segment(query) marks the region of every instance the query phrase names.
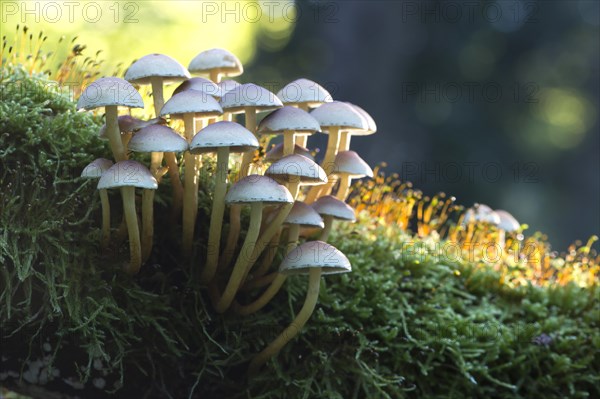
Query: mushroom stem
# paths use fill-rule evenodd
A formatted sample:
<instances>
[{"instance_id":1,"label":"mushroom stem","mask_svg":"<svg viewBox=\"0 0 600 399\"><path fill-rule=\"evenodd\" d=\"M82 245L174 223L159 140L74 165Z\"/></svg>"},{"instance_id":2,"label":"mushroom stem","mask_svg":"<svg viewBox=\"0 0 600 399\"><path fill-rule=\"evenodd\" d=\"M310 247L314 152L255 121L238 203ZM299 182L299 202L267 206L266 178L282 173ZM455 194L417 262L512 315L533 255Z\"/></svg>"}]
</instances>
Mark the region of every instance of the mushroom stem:
<instances>
[{"instance_id":1,"label":"mushroom stem","mask_svg":"<svg viewBox=\"0 0 600 399\"><path fill-rule=\"evenodd\" d=\"M220 83L221 79L221 75L218 69L211 69L209 73L209 76L210 80L217 84L218 83Z\"/></svg>"},{"instance_id":2,"label":"mushroom stem","mask_svg":"<svg viewBox=\"0 0 600 399\"><path fill-rule=\"evenodd\" d=\"M260 277L255 277L251 280L246 282L239 291L250 291L250 290L263 287L272 283L278 273L279 272L273 272L268 274L259 276Z\"/></svg>"},{"instance_id":3,"label":"mushroom stem","mask_svg":"<svg viewBox=\"0 0 600 399\"><path fill-rule=\"evenodd\" d=\"M142 254L142 262L146 262L150 256L152 250L153 242L154 223L153 212L154 211L153 204L155 194L155 190L143 190L142 195L142 232L141 236ZM161 167L163 156L163 152L151 152L151 161L150 170L153 176L159 181L160 179Z\"/></svg>"},{"instance_id":4,"label":"mushroom stem","mask_svg":"<svg viewBox=\"0 0 600 399\"><path fill-rule=\"evenodd\" d=\"M224 199L226 194L227 184L227 177L229 153L229 147L220 147L217 152L216 182L212 209L207 248L207 261L204 269L200 277L201 282L205 283L209 282L213 279L218 263L222 223L225 207Z\"/></svg>"},{"instance_id":5,"label":"mushroom stem","mask_svg":"<svg viewBox=\"0 0 600 399\"><path fill-rule=\"evenodd\" d=\"M300 135L296 135L295 140L295 144L307 148L307 142L308 136L307 134L304 134ZM307 104L303 103L297 105L298 108L306 112L309 112L309 107Z\"/></svg>"},{"instance_id":6,"label":"mushroom stem","mask_svg":"<svg viewBox=\"0 0 600 399\"><path fill-rule=\"evenodd\" d=\"M150 80L152 91L153 102L155 113L155 117L158 117L161 110L164 105L163 84L163 80L161 77L153 76L149 78Z\"/></svg>"},{"instance_id":7,"label":"mushroom stem","mask_svg":"<svg viewBox=\"0 0 600 399\"><path fill-rule=\"evenodd\" d=\"M127 224L127 229L129 234L130 252L130 262L129 266L126 270L126 272L133 275L137 273L141 266L141 249L139 229L138 224L138 220L135 207L135 187L122 187L121 191L122 195L124 212Z\"/></svg>"},{"instance_id":8,"label":"mushroom stem","mask_svg":"<svg viewBox=\"0 0 600 399\"><path fill-rule=\"evenodd\" d=\"M189 258L192 253L193 241L196 218L196 213L198 197L197 190L197 182L198 178L196 168L196 155L192 154L187 150L184 155L185 168L184 179L184 194L183 203L182 226L182 250L184 257ZM183 117L185 129L185 137L189 144L194 134L194 115L191 113L185 113Z\"/></svg>"},{"instance_id":9,"label":"mushroom stem","mask_svg":"<svg viewBox=\"0 0 600 399\"><path fill-rule=\"evenodd\" d=\"M173 195L172 202L173 207L172 212L173 218L174 218L181 213L183 198L183 186L180 179L178 163L174 152L165 152L164 155L165 161L168 167L168 173L170 178Z\"/></svg>"},{"instance_id":10,"label":"mushroom stem","mask_svg":"<svg viewBox=\"0 0 600 399\"><path fill-rule=\"evenodd\" d=\"M260 266L257 268L253 274L254 278L260 277L266 274L270 267L276 255L280 240L281 236L281 229L273 236L269 243L269 248L266 252L264 256Z\"/></svg>"},{"instance_id":11,"label":"mushroom stem","mask_svg":"<svg viewBox=\"0 0 600 399\"><path fill-rule=\"evenodd\" d=\"M318 300L321 275L321 268L311 268L309 271L309 277L308 288L304 303L302 308L288 327L273 341L262 351L252 359L249 365L248 372L249 376L251 377L257 374L261 366L265 364L269 359L277 355L280 350L293 338L296 336L306 323L312 314L316 306Z\"/></svg>"},{"instance_id":12,"label":"mushroom stem","mask_svg":"<svg viewBox=\"0 0 600 399\"><path fill-rule=\"evenodd\" d=\"M245 276L247 267L251 264L253 250L256 246L261 224L263 203L261 202L251 203L251 208L250 225L244 243L240 252L225 290L218 301L215 305L216 312L221 313L225 312L230 306Z\"/></svg>"},{"instance_id":13,"label":"mushroom stem","mask_svg":"<svg viewBox=\"0 0 600 399\"><path fill-rule=\"evenodd\" d=\"M107 248L110 242L110 205L106 189L100 189L99 192L101 201L102 213L102 225L101 248Z\"/></svg>"},{"instance_id":14,"label":"mushroom stem","mask_svg":"<svg viewBox=\"0 0 600 399\"><path fill-rule=\"evenodd\" d=\"M333 126L329 128L329 134L327 148L322 165L323 168L327 174L328 182L322 185L319 185L312 188L307 195L305 203L310 204L320 197L319 196L335 183L336 179L334 179L332 174L335 169L335 159L338 149L340 136L338 127Z\"/></svg>"},{"instance_id":15,"label":"mushroom stem","mask_svg":"<svg viewBox=\"0 0 600 399\"><path fill-rule=\"evenodd\" d=\"M106 129L106 134L108 138L111 149L116 162L119 162L127 159L127 153L123 144L118 123L118 107L115 105L105 106L106 113L105 117Z\"/></svg>"},{"instance_id":16,"label":"mushroom stem","mask_svg":"<svg viewBox=\"0 0 600 399\"><path fill-rule=\"evenodd\" d=\"M247 107L245 110L245 125L246 129L256 135L256 112L255 107ZM248 151L243 154L242 163L240 167L240 170L238 179L248 176L250 165L254 156L254 151Z\"/></svg>"},{"instance_id":17,"label":"mushroom stem","mask_svg":"<svg viewBox=\"0 0 600 399\"><path fill-rule=\"evenodd\" d=\"M327 240L330 234L333 223L333 219L334 219L332 215L323 215L324 227L319 238L320 242L321 241L327 242Z\"/></svg>"},{"instance_id":18,"label":"mushroom stem","mask_svg":"<svg viewBox=\"0 0 600 399\"><path fill-rule=\"evenodd\" d=\"M298 196L300 183L299 178L295 178L295 181L288 182L287 186L291 194L293 199L296 200L297 196Z\"/></svg>"},{"instance_id":19,"label":"mushroom stem","mask_svg":"<svg viewBox=\"0 0 600 399\"><path fill-rule=\"evenodd\" d=\"M283 156L292 155L294 152L294 142L295 136L294 132L289 130L285 130L283 135L284 137Z\"/></svg>"},{"instance_id":20,"label":"mushroom stem","mask_svg":"<svg viewBox=\"0 0 600 399\"><path fill-rule=\"evenodd\" d=\"M345 201L348 195L351 182L351 179L349 175L350 174L344 173L340 175L338 190L336 194L336 198L342 201Z\"/></svg>"},{"instance_id":21,"label":"mushroom stem","mask_svg":"<svg viewBox=\"0 0 600 399\"><path fill-rule=\"evenodd\" d=\"M234 309L239 315L248 315L256 312L264 307L279 291L287 277L285 274L277 273L276 276L268 288L263 293L261 296L251 303L247 305L236 305ZM296 247L299 236L300 225L296 224L291 224L289 228L287 251L288 253Z\"/></svg>"},{"instance_id":22,"label":"mushroom stem","mask_svg":"<svg viewBox=\"0 0 600 399\"><path fill-rule=\"evenodd\" d=\"M350 146L350 141L351 137L348 131L342 131L340 134L340 140L339 144L338 151L348 151Z\"/></svg>"}]
</instances>

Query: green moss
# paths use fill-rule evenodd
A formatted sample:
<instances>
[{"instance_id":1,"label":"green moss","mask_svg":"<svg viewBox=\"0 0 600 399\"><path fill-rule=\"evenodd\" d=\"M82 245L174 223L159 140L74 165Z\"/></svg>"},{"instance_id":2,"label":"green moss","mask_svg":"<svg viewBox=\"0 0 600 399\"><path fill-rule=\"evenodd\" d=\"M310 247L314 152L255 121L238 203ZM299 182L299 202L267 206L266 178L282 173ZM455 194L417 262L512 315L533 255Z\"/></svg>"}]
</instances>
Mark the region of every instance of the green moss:
<instances>
[{"instance_id":1,"label":"green moss","mask_svg":"<svg viewBox=\"0 0 600 399\"><path fill-rule=\"evenodd\" d=\"M110 157L106 145L95 136L101 120L86 113L77 113L70 98L57 94L42 78L30 77L18 69L3 69L0 111L0 185L2 190L0 219L0 321L2 325L2 371L27 372L26 362L47 356L48 367L60 369L60 377L47 384L47 391L76 392L63 379L77 379L85 382L85 397L94 397L107 390L119 397L142 397L363 398L540 398L583 398L600 396L600 341L597 334L600 316L597 285L584 289L574 285L510 288L502 283L502 275L489 266L450 261L436 255L434 240L421 241L418 253L402 250L416 238L399 231L391 234L366 216L357 225L338 227L331 240L352 261L353 273L324 279L318 308L303 332L289 344L258 378L248 384L243 377L248 360L282 330L302 304L306 282L300 277L292 277L270 305L252 317L214 314L196 278L201 256L191 266L178 257L179 226L157 229L157 244L151 260L137 277L131 279L119 270L128 257L126 244L102 254L98 248L100 213L95 184L77 179L82 168L98 156ZM197 252L202 255L210 206L210 173L205 173L201 191ZM168 227L168 181L157 194L157 223ZM119 198L117 193L111 199L114 206L113 227L120 223ZM94 379L102 377L108 383L102 391L94 387ZM2 383L15 388L19 379L10 377Z\"/></svg>"}]
</instances>

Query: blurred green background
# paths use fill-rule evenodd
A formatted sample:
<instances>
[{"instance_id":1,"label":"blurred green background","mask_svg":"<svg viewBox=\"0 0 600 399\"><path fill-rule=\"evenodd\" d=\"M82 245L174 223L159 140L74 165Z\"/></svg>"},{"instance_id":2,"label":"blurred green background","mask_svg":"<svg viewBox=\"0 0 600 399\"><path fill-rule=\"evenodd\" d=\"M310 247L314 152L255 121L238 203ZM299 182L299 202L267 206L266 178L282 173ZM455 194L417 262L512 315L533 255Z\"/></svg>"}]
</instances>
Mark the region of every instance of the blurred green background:
<instances>
[{"instance_id":1,"label":"blurred green background","mask_svg":"<svg viewBox=\"0 0 600 399\"><path fill-rule=\"evenodd\" d=\"M304 76L328 87L334 98L359 104L374 116L380 130L373 136L353 139L351 147L373 166L385 160L387 173L396 172L429 195L442 190L457 197L457 202L468 206L477 201L508 210L533 230L544 231L557 249L563 249L570 243L600 232L600 138L598 120L599 90L599 10L597 1L352 1L348 2L324 1L297 2L276 0L259 2L231 1L148 1L2 2L2 35L12 42L17 24L27 25L35 36L41 29L49 38L44 48L49 51L61 35L78 36L77 42L87 45L87 55L102 49L103 70L109 74L119 62L128 65L135 59L152 52L169 54L185 65L201 50L224 46L239 56L247 70L239 80L261 84L274 92L291 80ZM321 135L308 140L310 147L323 147L326 139Z\"/></svg>"}]
</instances>

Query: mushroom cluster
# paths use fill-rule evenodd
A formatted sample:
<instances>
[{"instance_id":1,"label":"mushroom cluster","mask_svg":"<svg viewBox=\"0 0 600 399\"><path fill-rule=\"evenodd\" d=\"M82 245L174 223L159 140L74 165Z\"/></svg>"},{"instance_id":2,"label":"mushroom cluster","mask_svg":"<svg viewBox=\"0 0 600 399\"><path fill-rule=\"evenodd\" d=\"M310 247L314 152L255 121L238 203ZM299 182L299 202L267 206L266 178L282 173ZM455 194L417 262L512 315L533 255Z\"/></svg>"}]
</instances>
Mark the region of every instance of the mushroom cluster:
<instances>
[{"instance_id":1,"label":"mushroom cluster","mask_svg":"<svg viewBox=\"0 0 600 399\"><path fill-rule=\"evenodd\" d=\"M257 312L271 301L290 275L308 275L308 288L304 305L288 328L250 362L249 373L253 374L295 336L309 318L317 303L321 275L350 272L350 263L344 254L327 243L334 221L355 221L355 211L346 203L352 178L373 177L373 171L350 147L351 136L373 134L376 130L375 121L361 108L348 102L334 101L323 87L307 79L299 79L285 85L276 95L259 85L220 79L242 75L243 67L238 58L225 49L211 49L198 54L186 68L172 58L161 54L150 54L134 62L125 73L124 79L112 77L98 79L83 90L77 108L89 110L104 108L106 123L98 134L108 139L114 160L96 159L82 171L82 178L97 179L103 209L101 244L103 249L111 244L111 212L106 189L120 187L123 206L121 231L129 233L130 260L124 270L134 276L151 257L154 243L154 193L164 189L161 183L167 172L170 179L173 223L181 223L181 258L206 289L216 313L230 311L243 316ZM209 188L200 187L200 171L204 162L213 162L217 167L211 169L215 181L210 215L199 215L198 192ZM155 118L146 121L118 112L126 108L143 108L145 103L135 87L151 85ZM323 160L318 164L307 146L308 137L316 133L328 134L329 139ZM282 142L270 150L260 162L271 165L263 172L255 163L260 135L267 139L282 137ZM238 250L242 208L250 208L249 223L243 243ZM210 220L207 237L199 237L197 225L199 219ZM180 83L168 100L164 98L164 86L174 82ZM150 154L147 164L131 158L134 152ZM272 265L278 255L284 259L277 269ZM235 121L236 115L244 115L244 126ZM229 206L229 223L224 225L225 211ZM200 251L198 243L206 243L206 251ZM224 226L228 226L227 236L223 236Z\"/></svg>"}]
</instances>

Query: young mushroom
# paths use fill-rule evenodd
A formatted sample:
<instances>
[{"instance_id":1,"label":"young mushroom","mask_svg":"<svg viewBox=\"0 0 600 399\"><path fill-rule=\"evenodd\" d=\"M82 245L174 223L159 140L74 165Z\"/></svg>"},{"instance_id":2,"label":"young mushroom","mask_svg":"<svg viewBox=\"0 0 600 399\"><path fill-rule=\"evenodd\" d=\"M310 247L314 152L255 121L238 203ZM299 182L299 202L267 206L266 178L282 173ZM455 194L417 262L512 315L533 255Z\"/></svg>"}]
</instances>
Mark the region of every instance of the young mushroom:
<instances>
[{"instance_id":1,"label":"young mushroom","mask_svg":"<svg viewBox=\"0 0 600 399\"><path fill-rule=\"evenodd\" d=\"M520 232L521 226L514 216L507 211L498 209L495 212L499 219L497 226L498 230L498 244L503 251L506 244L506 234L513 235Z\"/></svg>"},{"instance_id":2,"label":"young mushroom","mask_svg":"<svg viewBox=\"0 0 600 399\"><path fill-rule=\"evenodd\" d=\"M318 240L327 241L330 234L334 219L338 220L354 222L356 219L354 210L349 205L330 195L324 196L318 199L312 206L323 218L324 222L324 228Z\"/></svg>"},{"instance_id":3,"label":"young mushroom","mask_svg":"<svg viewBox=\"0 0 600 399\"><path fill-rule=\"evenodd\" d=\"M252 253L257 241L260 230L263 210L265 205L283 205L287 204L291 205L293 201L292 197L287 189L269 177L257 175L250 175L240 180L231 187L225 198L225 202L229 204L250 205L251 209L250 224L244 243L240 251L229 280L223 293L214 305L217 312L222 313L226 311L230 306L247 272L252 263Z\"/></svg>"},{"instance_id":4,"label":"young mushroom","mask_svg":"<svg viewBox=\"0 0 600 399\"><path fill-rule=\"evenodd\" d=\"M348 102L347 104L351 105L356 111L363 116L367 124L366 129L357 129L345 130L340 132L340 136L339 151L348 151L350 147L351 136L365 136L373 134L377 131L377 127L375 122L373 118L362 108L354 104Z\"/></svg>"},{"instance_id":5,"label":"young mushroom","mask_svg":"<svg viewBox=\"0 0 600 399\"><path fill-rule=\"evenodd\" d=\"M280 273L289 275L308 274L308 288L304 303L301 309L289 326L273 341L262 351L251 360L248 370L249 377L254 376L267 361L278 354L281 349L292 339L296 336L306 323L315 309L319 294L321 277L323 275L346 273L351 271L351 264L345 255L333 246L321 241L313 241L304 243L288 253L279 268Z\"/></svg>"},{"instance_id":6,"label":"young mushroom","mask_svg":"<svg viewBox=\"0 0 600 399\"><path fill-rule=\"evenodd\" d=\"M354 151L340 151L335 158L335 164L336 168L334 172L339 178L339 187L335 197L342 201L345 201L347 197L352 179L362 178L366 176L373 178L373 171L365 161Z\"/></svg>"},{"instance_id":7,"label":"young mushroom","mask_svg":"<svg viewBox=\"0 0 600 399\"><path fill-rule=\"evenodd\" d=\"M215 83L219 83L222 76L231 77L240 76L243 72L243 66L239 59L233 54L225 49L217 48L207 50L203 51L193 58L188 67L189 71L194 74L208 74L211 80Z\"/></svg>"},{"instance_id":8,"label":"young mushroom","mask_svg":"<svg viewBox=\"0 0 600 399\"><path fill-rule=\"evenodd\" d=\"M101 200L102 216L102 223L101 248L107 248L110 241L110 205L106 189L98 189ZM81 177L87 179L100 179L103 173L113 165L113 161L103 158L98 158L86 166L81 173Z\"/></svg>"},{"instance_id":9,"label":"young mushroom","mask_svg":"<svg viewBox=\"0 0 600 399\"><path fill-rule=\"evenodd\" d=\"M259 145L255 136L241 125L233 122L221 121L210 125L199 131L193 138L190 144L190 153L195 154L202 154L212 152L217 152L216 178L208 239L206 264L200 276L201 282L208 283L213 279L218 263L222 223L225 206L225 195L227 187L227 181L229 158L230 153L241 153L255 150Z\"/></svg>"},{"instance_id":10,"label":"young mushroom","mask_svg":"<svg viewBox=\"0 0 600 399\"><path fill-rule=\"evenodd\" d=\"M155 124L166 124L165 120L161 118L156 118L148 120L143 120L133 117L129 115L123 115L118 117L118 124L121 134L121 139L124 147L126 148L134 132L139 130L144 127ZM106 130L106 124L103 124L98 133L98 136L103 139L107 139Z\"/></svg>"},{"instance_id":11,"label":"young mushroom","mask_svg":"<svg viewBox=\"0 0 600 399\"><path fill-rule=\"evenodd\" d=\"M235 81L231 80L225 80L218 83L216 84L219 88L219 93L216 97L220 98L224 96L223 95L229 91L230 91L241 85L241 84ZM224 112L223 114L223 118L221 118L225 121L232 121L232 114L229 112Z\"/></svg>"},{"instance_id":12,"label":"young mushroom","mask_svg":"<svg viewBox=\"0 0 600 399\"><path fill-rule=\"evenodd\" d=\"M151 163L150 172L155 179L159 181L166 171L160 167L161 154L170 152L171 153L182 152L187 151L188 147L187 141L169 127L161 125L151 125L140 130L129 142L129 149L135 152L151 153ZM154 226L154 189L145 189L142 194L142 233L141 237L142 251L142 262L145 262L150 256L153 244Z\"/></svg>"},{"instance_id":13,"label":"young mushroom","mask_svg":"<svg viewBox=\"0 0 600 399\"><path fill-rule=\"evenodd\" d=\"M272 112L263 119L258 126L258 134L279 134L283 135L283 156L294 154L295 136L310 135L321 129L316 119L312 117L309 113L300 109L289 106L285 106Z\"/></svg>"},{"instance_id":14,"label":"young mushroom","mask_svg":"<svg viewBox=\"0 0 600 399\"><path fill-rule=\"evenodd\" d=\"M208 118L218 116L222 114L222 110L217 101L211 96L204 92L193 89L189 89L176 94L167 101L160 113L161 116L169 115L173 118L182 118L184 122L185 138L189 144L195 135L195 118ZM198 202L199 166L198 157L190 152L186 152L184 156L185 171L184 178L184 190L182 224L182 249L184 257L190 258L192 252L193 240L197 214Z\"/></svg>"},{"instance_id":15,"label":"young mushroom","mask_svg":"<svg viewBox=\"0 0 600 399\"><path fill-rule=\"evenodd\" d=\"M103 174L98 183L98 189L121 188L124 212L127 224L127 229L129 234L130 252L130 260L129 267L125 270L130 274L135 274L139 271L142 261L141 248L139 230L135 202L135 187L146 189L157 189L158 183L147 168L139 162L131 160L125 160L116 163Z\"/></svg>"},{"instance_id":16,"label":"young mushroom","mask_svg":"<svg viewBox=\"0 0 600 399\"><path fill-rule=\"evenodd\" d=\"M264 161L271 163L276 161L280 159L284 156L283 151L284 142L276 145L265 154ZM301 155L306 157L314 161L314 157L312 155L310 150L304 147L295 144L293 154Z\"/></svg>"}]
</instances>

